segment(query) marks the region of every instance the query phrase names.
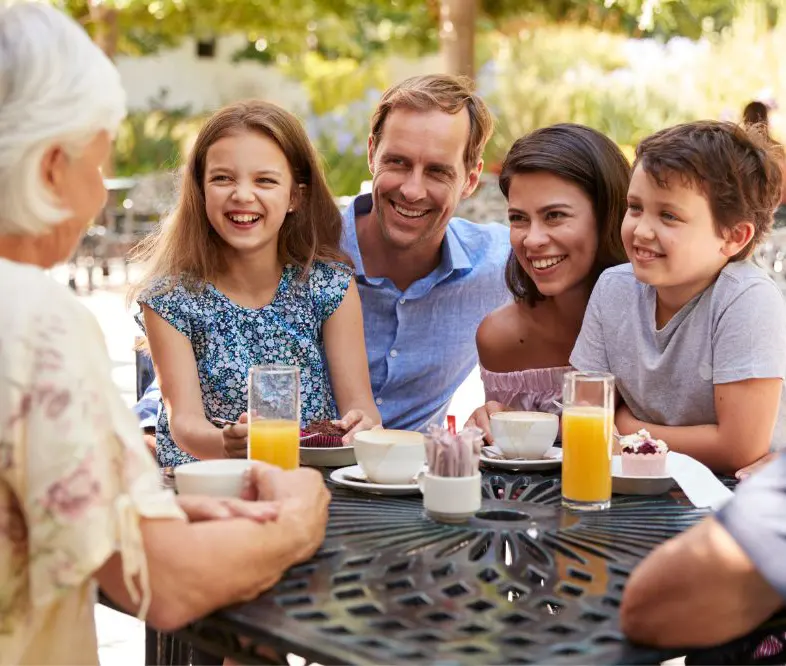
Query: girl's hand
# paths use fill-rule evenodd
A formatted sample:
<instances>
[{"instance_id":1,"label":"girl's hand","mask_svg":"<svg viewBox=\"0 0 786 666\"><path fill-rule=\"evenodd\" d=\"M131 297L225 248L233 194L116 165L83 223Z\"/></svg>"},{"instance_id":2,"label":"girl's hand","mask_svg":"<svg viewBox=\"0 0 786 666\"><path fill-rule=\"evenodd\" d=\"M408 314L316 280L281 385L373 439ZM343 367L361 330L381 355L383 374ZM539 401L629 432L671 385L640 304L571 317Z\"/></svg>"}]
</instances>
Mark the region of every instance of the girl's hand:
<instances>
[{"instance_id":1,"label":"girl's hand","mask_svg":"<svg viewBox=\"0 0 786 666\"><path fill-rule=\"evenodd\" d=\"M211 520L222 520L236 518L246 518L261 523L277 520L279 507L278 503L273 501L249 501L242 499L192 495L194 496L178 496L177 500L181 508L186 514L190 522L197 522Z\"/></svg>"},{"instance_id":2,"label":"girl's hand","mask_svg":"<svg viewBox=\"0 0 786 666\"><path fill-rule=\"evenodd\" d=\"M240 416L237 423L223 427L222 432L224 455L227 458L246 458L248 454L248 444L247 440L248 436L248 418L247 413L243 412Z\"/></svg>"},{"instance_id":3,"label":"girl's hand","mask_svg":"<svg viewBox=\"0 0 786 666\"><path fill-rule=\"evenodd\" d=\"M375 423L375 421L361 409L353 409L348 412L339 420L334 423L339 426L347 430L347 434L343 436L342 443L345 447L352 443L355 433L377 427L381 427L381 425Z\"/></svg>"},{"instance_id":4,"label":"girl's hand","mask_svg":"<svg viewBox=\"0 0 786 666\"><path fill-rule=\"evenodd\" d=\"M490 428L490 418L492 414L503 411L510 411L509 407L501 403L493 401L490 401L475 410L465 424L463 428L472 427L479 428L483 433L484 438L488 444L493 444L493 438Z\"/></svg>"}]
</instances>

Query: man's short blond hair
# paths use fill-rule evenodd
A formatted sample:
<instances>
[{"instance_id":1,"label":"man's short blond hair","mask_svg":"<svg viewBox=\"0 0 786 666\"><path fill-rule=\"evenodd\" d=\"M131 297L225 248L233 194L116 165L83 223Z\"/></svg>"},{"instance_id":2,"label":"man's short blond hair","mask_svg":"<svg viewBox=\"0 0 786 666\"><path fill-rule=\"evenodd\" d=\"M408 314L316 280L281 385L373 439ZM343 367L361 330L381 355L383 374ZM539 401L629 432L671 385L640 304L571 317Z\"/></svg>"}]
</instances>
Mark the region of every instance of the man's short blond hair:
<instances>
[{"instance_id":1,"label":"man's short blond hair","mask_svg":"<svg viewBox=\"0 0 786 666\"><path fill-rule=\"evenodd\" d=\"M372 146L376 149L380 142L385 121L390 113L398 108L420 111L439 110L446 113L455 114L466 108L470 118L470 130L464 153L464 163L467 173L474 168L481 158L486 144L492 133L494 122L488 107L476 93L473 81L467 77L459 77L447 75L433 74L412 77L388 89L384 94L371 119L371 130Z\"/></svg>"}]
</instances>

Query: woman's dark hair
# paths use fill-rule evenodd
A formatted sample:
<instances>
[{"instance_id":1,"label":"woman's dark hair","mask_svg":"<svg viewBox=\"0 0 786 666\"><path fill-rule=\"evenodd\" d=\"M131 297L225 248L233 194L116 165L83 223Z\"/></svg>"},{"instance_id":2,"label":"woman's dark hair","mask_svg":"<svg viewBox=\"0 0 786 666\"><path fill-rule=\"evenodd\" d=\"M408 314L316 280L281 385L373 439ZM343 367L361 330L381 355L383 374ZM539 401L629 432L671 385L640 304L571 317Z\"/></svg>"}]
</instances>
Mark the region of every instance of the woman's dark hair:
<instances>
[{"instance_id":1,"label":"woman's dark hair","mask_svg":"<svg viewBox=\"0 0 786 666\"><path fill-rule=\"evenodd\" d=\"M743 124L747 126L756 125L768 125L768 109L766 105L759 101L752 101L746 105L743 111Z\"/></svg>"},{"instance_id":2,"label":"woman's dark hair","mask_svg":"<svg viewBox=\"0 0 786 666\"><path fill-rule=\"evenodd\" d=\"M590 277L592 286L605 269L625 262L626 258L620 232L627 205L627 192L630 175L630 165L618 146L606 136L586 126L565 123L539 129L517 140L513 145L504 160L499 181L502 194L508 199L512 178L517 174L547 172L575 184L584 191L592 203L598 230L598 249ZM511 251L507 262L505 276L507 285L516 300L525 301L532 306L544 298Z\"/></svg>"}]
</instances>

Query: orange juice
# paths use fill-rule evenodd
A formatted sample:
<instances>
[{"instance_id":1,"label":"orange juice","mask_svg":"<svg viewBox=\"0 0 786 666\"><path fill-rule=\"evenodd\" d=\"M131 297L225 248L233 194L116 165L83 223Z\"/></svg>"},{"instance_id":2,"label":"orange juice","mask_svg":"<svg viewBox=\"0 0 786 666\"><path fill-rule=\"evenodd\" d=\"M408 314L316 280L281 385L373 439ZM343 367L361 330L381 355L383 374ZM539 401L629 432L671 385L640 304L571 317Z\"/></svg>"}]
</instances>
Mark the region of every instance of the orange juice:
<instances>
[{"instance_id":1,"label":"orange juice","mask_svg":"<svg viewBox=\"0 0 786 666\"><path fill-rule=\"evenodd\" d=\"M283 469L290 470L298 468L299 464L299 439L300 433L298 421L288 420L270 419L271 420L253 420L249 428L249 458L278 466Z\"/></svg>"},{"instance_id":2,"label":"orange juice","mask_svg":"<svg viewBox=\"0 0 786 666\"><path fill-rule=\"evenodd\" d=\"M596 407L581 406L565 408L562 417L562 443L563 451L562 474L562 493L565 500L583 503L608 503L611 496L611 475L614 414L612 410Z\"/></svg>"}]
</instances>

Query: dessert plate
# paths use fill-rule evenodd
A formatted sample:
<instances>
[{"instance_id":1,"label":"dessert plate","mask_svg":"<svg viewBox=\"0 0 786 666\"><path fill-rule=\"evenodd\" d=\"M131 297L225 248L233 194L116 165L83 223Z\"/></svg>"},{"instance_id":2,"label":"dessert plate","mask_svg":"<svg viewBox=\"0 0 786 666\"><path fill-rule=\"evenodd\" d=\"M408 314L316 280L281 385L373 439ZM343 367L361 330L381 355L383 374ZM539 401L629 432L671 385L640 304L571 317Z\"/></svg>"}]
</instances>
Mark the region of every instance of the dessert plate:
<instances>
[{"instance_id":1,"label":"dessert plate","mask_svg":"<svg viewBox=\"0 0 786 666\"><path fill-rule=\"evenodd\" d=\"M534 471L552 469L560 467L562 463L562 449L557 447L551 447L544 455L542 459L527 460L523 459L512 459L498 458L488 454L487 449L496 450L491 447L483 447L481 450L480 461L486 466L503 470L518 471Z\"/></svg>"},{"instance_id":2,"label":"dessert plate","mask_svg":"<svg viewBox=\"0 0 786 666\"><path fill-rule=\"evenodd\" d=\"M330 479L338 485L346 487L363 492L380 495L403 495L420 494L421 490L415 478L408 484L378 484L368 481L359 464L339 469L334 470L330 475Z\"/></svg>"},{"instance_id":3,"label":"dessert plate","mask_svg":"<svg viewBox=\"0 0 786 666\"><path fill-rule=\"evenodd\" d=\"M612 458L612 492L617 494L638 495L657 495L667 493L675 484L674 480L670 475L664 476L639 476L623 475L621 456L615 454ZM669 470L671 461L667 456L666 465L667 473Z\"/></svg>"},{"instance_id":4,"label":"dessert plate","mask_svg":"<svg viewBox=\"0 0 786 666\"><path fill-rule=\"evenodd\" d=\"M357 463L353 446L329 447L307 447L301 445L299 449L300 455L300 461L302 465L314 467L342 467L354 465Z\"/></svg>"}]
</instances>

